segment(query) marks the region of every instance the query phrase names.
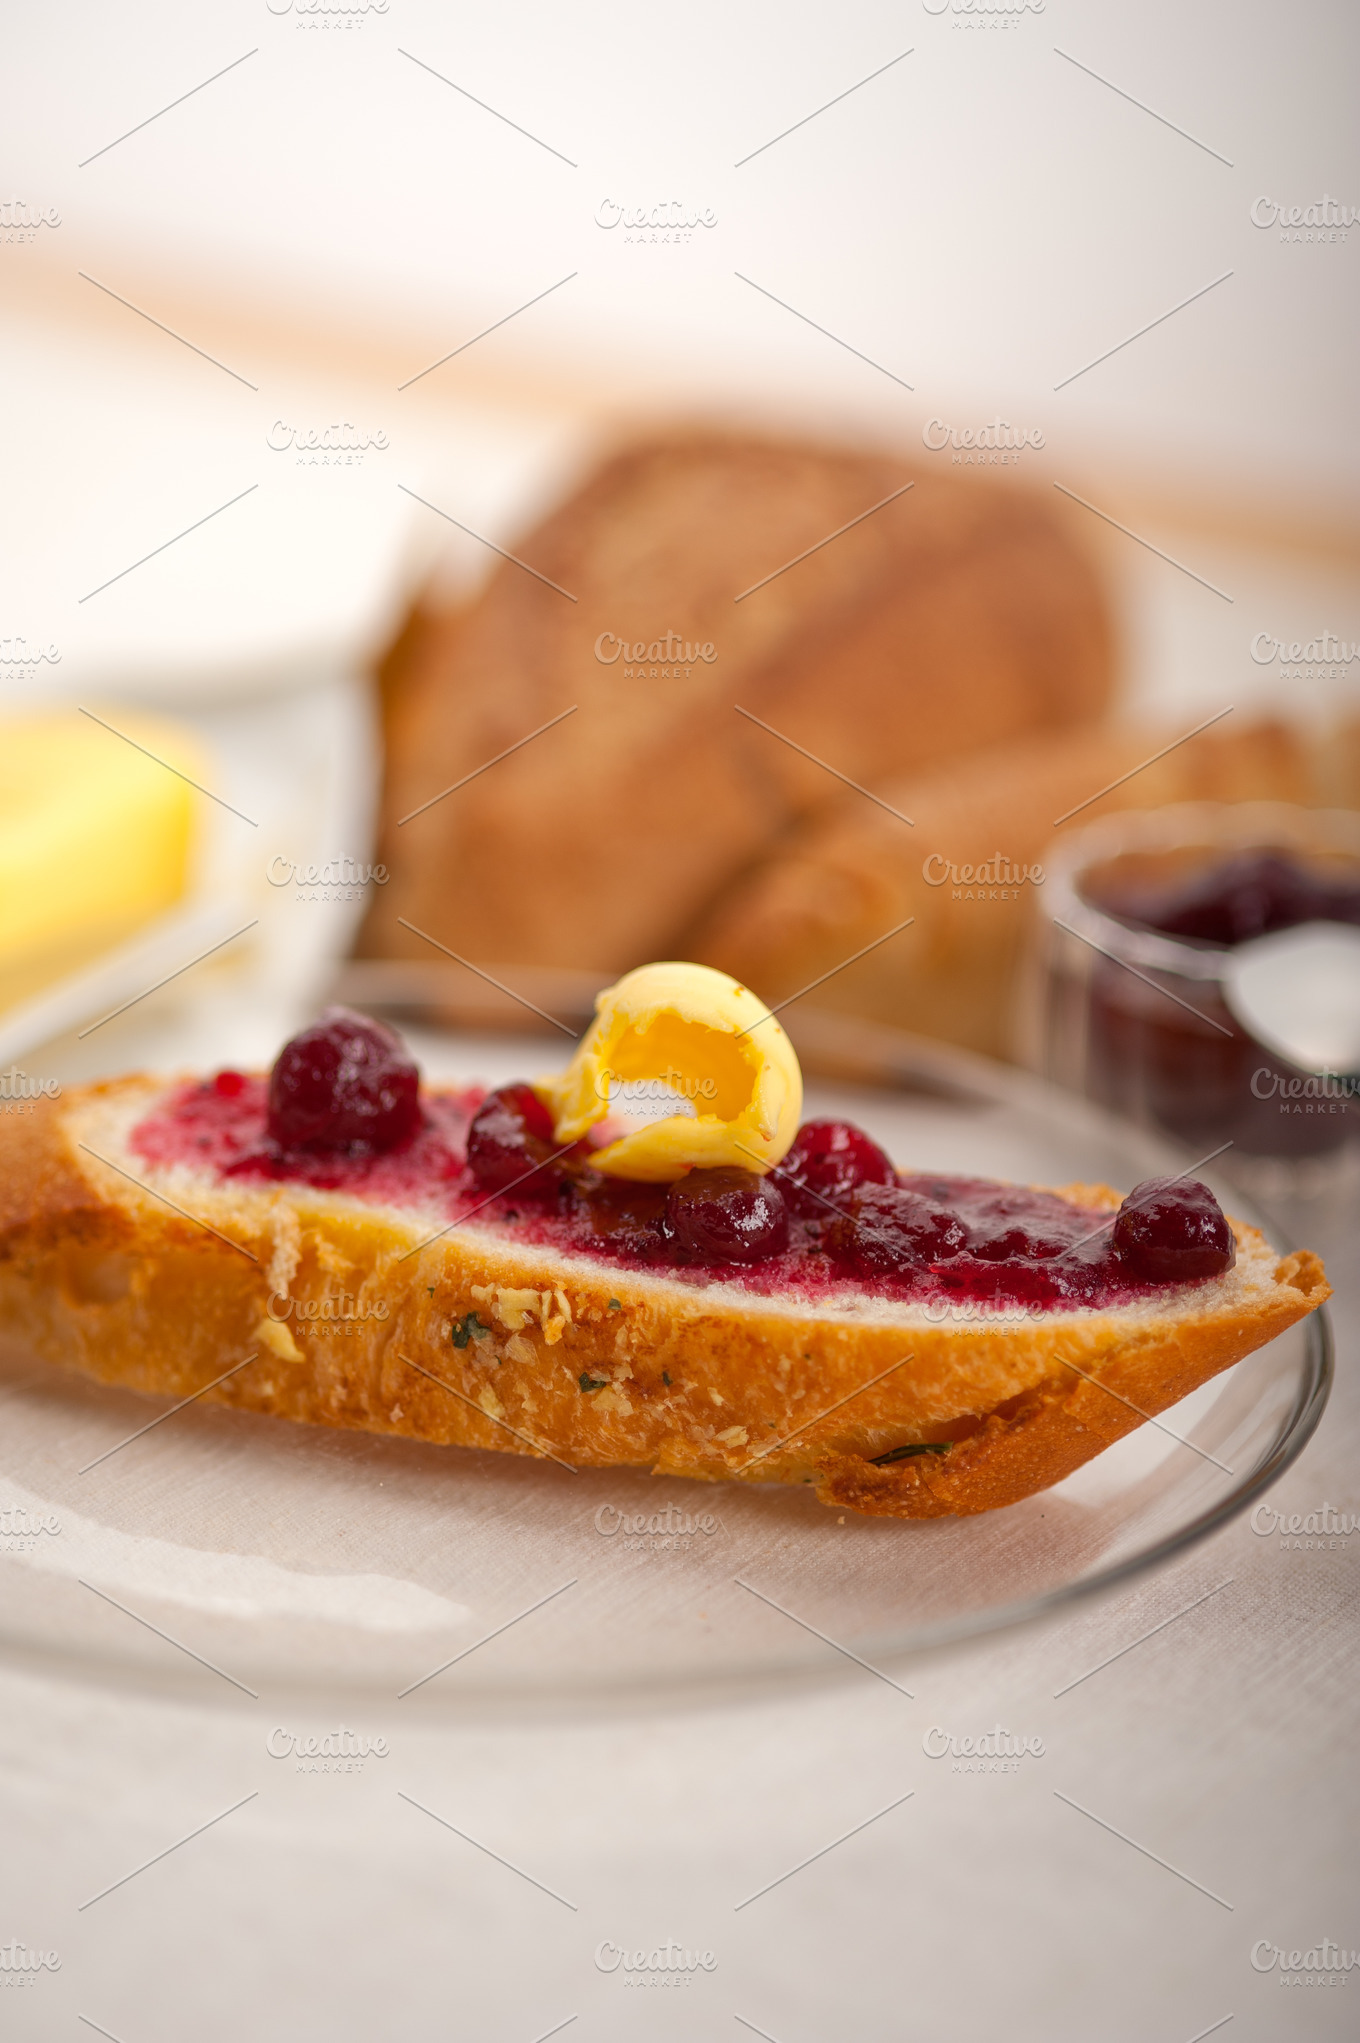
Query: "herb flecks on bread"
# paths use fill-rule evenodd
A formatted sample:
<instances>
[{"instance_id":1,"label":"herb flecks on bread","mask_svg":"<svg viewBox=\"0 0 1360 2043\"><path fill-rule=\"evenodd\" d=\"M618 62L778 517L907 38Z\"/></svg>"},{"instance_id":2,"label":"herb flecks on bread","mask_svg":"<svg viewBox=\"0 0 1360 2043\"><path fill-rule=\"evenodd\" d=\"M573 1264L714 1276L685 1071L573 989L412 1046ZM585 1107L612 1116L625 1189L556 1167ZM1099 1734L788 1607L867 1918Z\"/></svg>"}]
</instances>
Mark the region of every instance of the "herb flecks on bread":
<instances>
[{"instance_id":1,"label":"herb flecks on bread","mask_svg":"<svg viewBox=\"0 0 1360 2043\"><path fill-rule=\"evenodd\" d=\"M777 1160L749 1168L700 1162L662 1183L602 1171L608 1148L560 1141L540 1087L411 1092L410 1060L390 1030L341 1012L286 1047L268 1079L234 1071L176 1084L138 1076L76 1090L0 1127L0 1325L43 1359L159 1397L185 1398L244 1361L210 1397L281 1417L592 1466L632 1465L689 1477L811 1484L825 1503L877 1515L920 1517L992 1509L1042 1489L1314 1309L1329 1294L1320 1263L1305 1251L1280 1260L1256 1231L1225 1218L1209 1190L1188 1179L1153 1181L1124 1198L1102 1186L1050 1191L896 1170L878 1144L846 1123L806 1123Z\"/></svg>"}]
</instances>

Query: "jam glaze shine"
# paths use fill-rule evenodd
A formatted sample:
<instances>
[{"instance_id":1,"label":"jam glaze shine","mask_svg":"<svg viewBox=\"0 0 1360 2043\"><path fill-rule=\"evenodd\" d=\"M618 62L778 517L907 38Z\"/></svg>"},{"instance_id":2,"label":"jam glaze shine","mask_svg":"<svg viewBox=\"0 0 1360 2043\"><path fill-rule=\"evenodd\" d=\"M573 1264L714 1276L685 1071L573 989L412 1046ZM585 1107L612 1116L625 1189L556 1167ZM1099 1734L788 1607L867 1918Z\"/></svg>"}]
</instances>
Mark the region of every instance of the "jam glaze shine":
<instances>
[{"instance_id":1,"label":"jam glaze shine","mask_svg":"<svg viewBox=\"0 0 1360 2043\"><path fill-rule=\"evenodd\" d=\"M731 1284L755 1296L793 1297L810 1306L864 1294L890 1302L924 1302L935 1318L1121 1306L1220 1273L1233 1265L1232 1235L1209 1191L1193 1181L1154 1181L1128 1195L1120 1214L1141 1214L1140 1194L1153 1203L1156 1223L1139 1226L1042 1190L953 1175L895 1172L872 1140L846 1123L805 1123L789 1159L769 1173L696 1170L669 1186L608 1178L594 1168L584 1142L544 1163L542 1134L529 1087L421 1089L415 1125L384 1149L367 1142L287 1147L271 1134L269 1080L227 1070L174 1087L130 1133L130 1150L150 1169L187 1166L225 1183L292 1184L381 1204L420 1208L441 1220L511 1228L520 1240L566 1255L585 1253L622 1269L654 1271L683 1284ZM523 1171L512 1167L522 1137Z\"/></svg>"},{"instance_id":2,"label":"jam glaze shine","mask_svg":"<svg viewBox=\"0 0 1360 2043\"><path fill-rule=\"evenodd\" d=\"M1356 1137L1360 1103L1342 1083L1330 1091L1303 1090L1304 1073L1254 1037L1228 1005L1222 985L1212 978L1182 981L1171 966L1153 973L1170 997L1151 1000L1120 962L1096 957L1091 964L1088 999L1089 1091L1103 1104L1134 1119L1150 1119L1177 1139L1206 1153L1229 1139L1238 1155L1295 1160L1331 1157ZM1227 959L1238 945L1313 921L1360 926L1360 860L1352 854L1311 855L1268 845L1234 851L1120 855L1083 873L1077 889L1084 902L1114 922L1169 938L1209 959Z\"/></svg>"}]
</instances>

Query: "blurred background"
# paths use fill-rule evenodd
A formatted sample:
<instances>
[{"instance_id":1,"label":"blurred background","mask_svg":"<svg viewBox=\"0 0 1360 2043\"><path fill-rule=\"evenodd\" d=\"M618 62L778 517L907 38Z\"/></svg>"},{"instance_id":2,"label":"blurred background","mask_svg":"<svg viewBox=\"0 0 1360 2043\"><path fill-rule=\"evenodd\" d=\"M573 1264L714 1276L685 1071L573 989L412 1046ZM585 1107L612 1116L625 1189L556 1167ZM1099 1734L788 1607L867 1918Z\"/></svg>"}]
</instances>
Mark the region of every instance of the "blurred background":
<instances>
[{"instance_id":1,"label":"blurred background","mask_svg":"<svg viewBox=\"0 0 1360 2043\"><path fill-rule=\"evenodd\" d=\"M1360 500L1355 483L1354 276L1360 172L1345 122L1349 11L1317 5L1281 21L1265 6L1048 8L1002 16L866 5L848 17L695 7L679 22L601 6L464 20L418 0L339 11L262 0L201 13L63 5L12 22L3 103L10 223L1 246L9 462L0 512L0 694L16 791L4 828L0 941L0 1053L72 1078L129 1062L266 1056L351 950L442 968L420 991L446 1015L484 992L398 915L479 964L600 977L682 943L785 997L915 910L918 928L828 987L829 1004L1003 1056L1023 1054L1018 979L1040 896L974 904L922 889L923 862L1040 861L1056 814L1019 813L1034 761L1062 750L1064 810L1209 717L1222 724L1119 805L1224 796L1353 805L1345 736L1360 668ZM600 659L600 630L652 651L672 632L717 651L699 675ZM660 467L596 470L656 434L691 436L689 510ZM878 816L834 771L930 818L910 844L843 841ZM570 707L574 718L403 832L402 816ZM736 608L742 590L909 480L915 489ZM1269 742L1247 767L1229 741L1274 716L1304 749L1281 769ZM718 843L681 898L656 885L713 815ZM205 963L86 1040L78 1029L209 950ZM1006 779L963 764L1020 738L1040 743ZM98 826L127 839L127 868L91 884ZM635 891L621 918L557 908ZM735 725L743 688L774 735ZM551 915L541 850L557 834ZM49 746L81 766L63 792Z\"/></svg>"},{"instance_id":2,"label":"blurred background","mask_svg":"<svg viewBox=\"0 0 1360 2043\"><path fill-rule=\"evenodd\" d=\"M1342 2L1036 0L1012 14L930 4L442 7L429 0L221 0L214 8L56 0L7 13L0 80L0 1102L118 1070L269 1062L286 1033L336 995L403 1020L430 1068L464 1027L487 1078L523 1070L522 1011L459 958L572 1020L628 964L675 951L721 964L780 1002L808 1064L902 1074L883 1030L1044 1070L1275 1190L1304 1194L1343 1264L1354 1230L1353 1098L1318 1075L1359 1070L1352 952L1264 971L1343 1025L1303 1041L1237 969L1260 930L1354 926L1360 906L1360 510L1355 362L1360 145L1352 110L1360 18ZM147 2035L189 2005L202 2034L445 2033L451 2000L489 2036L640 2032L580 1931L717 1943L723 1999L698 2008L716 2032L736 2005L789 2043L877 2014L882 2033L1165 2036L1281 2034L1250 1939L1349 1941L1340 1882L1351 1555L1281 1555L1240 1517L1212 1548L1070 1623L924 1667L917 1717L860 1666L822 1693L627 1714L615 1695L553 1717L446 1701L400 1731L405 1785L584 1905L576 1918L404 1804L374 1766L361 1801L312 1803L258 1754L257 1722L194 1691L4 1667L9 1935L75 1952L23 2032ZM252 1607L218 1551L283 1557L245 1578L282 1624L348 1581L386 1615L407 1565L457 1584L461 1646L551 1590L566 1540L448 1478L389 1571L341 1575L399 1515L377 1445L291 1429L178 1455L194 1414L154 1435L166 1459L65 1519L65 1552L139 1603L173 1573L192 1625ZM892 1815L927 1717L1052 1729L1057 1780L1174 1862L1158 1868L1057 1805L1047 1774L986 1808L942 1791ZM805 1568L766 1528L755 1498L753 1548L839 1634L864 1557L852 1522ZM748 1628L708 1594L620 1573L605 1644L671 1620ZM1285 1509L1353 1505L1341 1391ZM75 1924L74 1900L230 1807L253 1808ZM727 1898L851 1835L739 1945ZM333 1519L292 1486L304 1455L336 1488ZM1347 2034L1343 1993L1307 2004L1308 2035ZM1017 1541L998 1528L995 1594L1013 1595ZM1056 1151L1087 1138L1041 1096ZM38 1464L8 1406L11 1462ZM1176 1862L1240 1902L1188 1892ZM61 1407L49 1456L71 1458Z\"/></svg>"}]
</instances>

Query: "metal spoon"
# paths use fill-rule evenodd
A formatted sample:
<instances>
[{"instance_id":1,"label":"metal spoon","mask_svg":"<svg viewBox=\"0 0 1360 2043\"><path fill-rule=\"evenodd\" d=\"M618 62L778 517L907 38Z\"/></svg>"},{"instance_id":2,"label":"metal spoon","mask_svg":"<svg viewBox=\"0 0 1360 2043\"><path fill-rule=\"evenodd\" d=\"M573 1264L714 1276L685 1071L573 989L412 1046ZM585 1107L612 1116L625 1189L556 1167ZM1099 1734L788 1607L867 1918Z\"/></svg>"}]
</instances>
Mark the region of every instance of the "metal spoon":
<instances>
[{"instance_id":1,"label":"metal spoon","mask_svg":"<svg viewBox=\"0 0 1360 2043\"><path fill-rule=\"evenodd\" d=\"M1223 997L1236 1020L1266 1048L1303 1070L1340 1077L1360 1072L1360 929L1340 923L1311 922L1243 943L1232 952L1223 970Z\"/></svg>"}]
</instances>

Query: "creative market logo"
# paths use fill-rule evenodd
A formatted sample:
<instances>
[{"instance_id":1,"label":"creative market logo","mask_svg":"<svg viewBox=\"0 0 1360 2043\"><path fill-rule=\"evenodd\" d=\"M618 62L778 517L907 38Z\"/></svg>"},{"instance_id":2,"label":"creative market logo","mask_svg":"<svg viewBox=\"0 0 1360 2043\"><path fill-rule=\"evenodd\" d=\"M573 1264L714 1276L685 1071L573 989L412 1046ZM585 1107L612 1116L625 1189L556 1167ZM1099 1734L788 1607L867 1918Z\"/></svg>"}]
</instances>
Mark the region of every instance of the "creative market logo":
<instances>
[{"instance_id":1,"label":"creative market logo","mask_svg":"<svg viewBox=\"0 0 1360 2043\"><path fill-rule=\"evenodd\" d=\"M722 1529L722 1520L709 1511L692 1513L672 1502L657 1511L629 1513L610 1503L601 1504L594 1513L593 1522L595 1531L608 1539L616 1539L622 1548L633 1551L664 1551L687 1547L695 1536L711 1537Z\"/></svg>"},{"instance_id":2,"label":"creative market logo","mask_svg":"<svg viewBox=\"0 0 1360 2043\"><path fill-rule=\"evenodd\" d=\"M656 640L630 642L607 630L597 636L593 650L598 663L612 665L624 660L623 678L689 679L697 663L712 665L717 657L714 641L689 642L672 630Z\"/></svg>"},{"instance_id":3,"label":"creative market logo","mask_svg":"<svg viewBox=\"0 0 1360 2043\"><path fill-rule=\"evenodd\" d=\"M385 865L360 862L344 855L318 864L314 862L304 865L277 854L266 867L266 876L270 885L279 889L292 885L298 889L294 899L299 901L350 902L360 900L370 884L387 885L389 874Z\"/></svg>"},{"instance_id":4,"label":"creative market logo","mask_svg":"<svg viewBox=\"0 0 1360 2043\"><path fill-rule=\"evenodd\" d=\"M952 26L956 28L1015 28L1025 13L1039 14L1045 11L1046 0L922 0L924 10L934 17L950 12L954 18Z\"/></svg>"},{"instance_id":5,"label":"creative market logo","mask_svg":"<svg viewBox=\"0 0 1360 2043\"><path fill-rule=\"evenodd\" d=\"M43 663L55 665L61 661L61 653L55 642L49 642L46 646L30 643L20 635L0 639L0 667L11 670L4 678L32 678Z\"/></svg>"},{"instance_id":6,"label":"creative market logo","mask_svg":"<svg viewBox=\"0 0 1360 2043\"><path fill-rule=\"evenodd\" d=\"M1328 629L1305 642L1297 641L1285 642L1264 631L1258 632L1251 641L1250 650L1253 663L1264 666L1279 661L1282 679L1347 679L1346 669L1360 656L1360 642L1342 640Z\"/></svg>"},{"instance_id":7,"label":"creative market logo","mask_svg":"<svg viewBox=\"0 0 1360 2043\"><path fill-rule=\"evenodd\" d=\"M34 1113L40 1100L60 1098L62 1088L57 1080L51 1078L40 1080L31 1077L13 1063L7 1072L0 1072L0 1113Z\"/></svg>"},{"instance_id":8,"label":"creative market logo","mask_svg":"<svg viewBox=\"0 0 1360 2043\"><path fill-rule=\"evenodd\" d=\"M1281 1987L1344 1987L1360 1956L1360 1951L1340 1949L1328 1938L1304 1951L1296 1948L1287 1952L1264 1937L1251 1946L1250 1961L1255 1972L1266 1974L1278 1971Z\"/></svg>"},{"instance_id":9,"label":"creative market logo","mask_svg":"<svg viewBox=\"0 0 1360 2043\"><path fill-rule=\"evenodd\" d=\"M1042 1758L1045 1754L1045 1744L1041 1736L1017 1736L998 1724L992 1731L979 1736L965 1735L960 1737L936 1725L928 1729L922 1740L923 1751L932 1759L952 1757L952 1772L960 1774L1017 1774L1024 1758Z\"/></svg>"},{"instance_id":10,"label":"creative market logo","mask_svg":"<svg viewBox=\"0 0 1360 2043\"><path fill-rule=\"evenodd\" d=\"M268 11L277 18L293 13L298 29L354 29L363 26L363 18L371 14L386 15L390 0L265 0Z\"/></svg>"},{"instance_id":11,"label":"creative market logo","mask_svg":"<svg viewBox=\"0 0 1360 2043\"><path fill-rule=\"evenodd\" d=\"M1257 1505L1249 1521L1254 1534L1259 1537L1279 1536L1279 1550L1306 1551L1345 1550L1349 1541L1360 1529L1360 1516L1353 1512L1341 1512L1325 1501L1321 1506L1305 1513L1295 1512L1287 1514L1264 1502Z\"/></svg>"},{"instance_id":12,"label":"creative market logo","mask_svg":"<svg viewBox=\"0 0 1360 2043\"><path fill-rule=\"evenodd\" d=\"M55 1513L50 1511L38 1512L19 1506L0 1508L0 1550L8 1552L31 1552L35 1550L39 1539L44 1536L57 1537L61 1532L61 1524Z\"/></svg>"},{"instance_id":13,"label":"creative market logo","mask_svg":"<svg viewBox=\"0 0 1360 2043\"><path fill-rule=\"evenodd\" d=\"M1347 1102L1355 1098L1360 1088L1360 1080L1328 1071L1303 1077L1285 1074L1267 1067L1258 1067L1252 1074L1250 1089L1254 1098L1264 1101L1275 1097L1278 1103L1277 1111L1283 1115L1339 1117L1347 1113Z\"/></svg>"},{"instance_id":14,"label":"creative market logo","mask_svg":"<svg viewBox=\"0 0 1360 2043\"><path fill-rule=\"evenodd\" d=\"M341 1725L334 1730L320 1735L298 1733L281 1726L273 1728L266 1739L266 1749L271 1759L295 1758L295 1772L306 1774L361 1774L366 1759L389 1757L390 1747L385 1737L359 1733Z\"/></svg>"},{"instance_id":15,"label":"creative market logo","mask_svg":"<svg viewBox=\"0 0 1360 2043\"><path fill-rule=\"evenodd\" d=\"M607 232L623 227L622 242L633 245L681 245L690 242L697 228L714 228L718 217L711 207L688 207L677 198L651 204L629 205L608 197L601 200L594 216L596 225Z\"/></svg>"},{"instance_id":16,"label":"creative market logo","mask_svg":"<svg viewBox=\"0 0 1360 2043\"><path fill-rule=\"evenodd\" d=\"M283 1326L291 1320L296 1332L304 1336L348 1336L356 1334L369 1321L385 1322L389 1315L389 1307L386 1301L357 1299L351 1293L329 1294L319 1299L293 1299L286 1293L276 1291L270 1294L266 1309L269 1321Z\"/></svg>"},{"instance_id":17,"label":"creative market logo","mask_svg":"<svg viewBox=\"0 0 1360 2043\"><path fill-rule=\"evenodd\" d=\"M1266 196L1256 198L1249 211L1252 225L1263 230L1276 226L1281 243L1326 243L1345 242L1350 228L1360 222L1360 208L1344 205L1325 194L1321 200L1304 206L1286 206Z\"/></svg>"},{"instance_id":18,"label":"creative market logo","mask_svg":"<svg viewBox=\"0 0 1360 2043\"><path fill-rule=\"evenodd\" d=\"M1026 429L1013 426L999 416L994 421L977 428L959 428L936 418L929 420L922 432L923 443L930 452L941 452L947 447L952 449L951 462L962 465L1017 465L1025 448L1038 449L1045 445L1044 433L1038 428Z\"/></svg>"},{"instance_id":19,"label":"creative market logo","mask_svg":"<svg viewBox=\"0 0 1360 2043\"><path fill-rule=\"evenodd\" d=\"M668 1939L665 1946L631 1952L606 1938L597 1946L594 1956L596 1969L605 1974L621 1974L625 1987L676 1988L690 1985L695 1971L710 1973L716 1969L717 1960L712 1951L693 1952Z\"/></svg>"},{"instance_id":20,"label":"creative market logo","mask_svg":"<svg viewBox=\"0 0 1360 2043\"><path fill-rule=\"evenodd\" d=\"M1016 863L998 851L982 861L957 863L938 853L931 853L922 864L922 878L934 889L950 884L952 900L995 901L1019 900L1021 887L1042 885L1046 877L1042 864Z\"/></svg>"},{"instance_id":21,"label":"creative market logo","mask_svg":"<svg viewBox=\"0 0 1360 2043\"><path fill-rule=\"evenodd\" d=\"M16 198L0 202L0 243L30 243L36 240L38 232L44 227L54 230L61 225L61 216L56 206L38 207Z\"/></svg>"},{"instance_id":22,"label":"creative market logo","mask_svg":"<svg viewBox=\"0 0 1360 2043\"><path fill-rule=\"evenodd\" d=\"M366 452L386 450L390 444L386 431L379 429L373 432L361 431L348 422L336 422L324 427L298 427L280 419L275 421L266 437L268 448L276 452L294 451L297 466L361 466Z\"/></svg>"},{"instance_id":23,"label":"creative market logo","mask_svg":"<svg viewBox=\"0 0 1360 2043\"><path fill-rule=\"evenodd\" d=\"M600 1069L594 1077L594 1089L598 1097L632 1112L661 1118L690 1109L696 1112L695 1101L711 1102L717 1097L718 1083L710 1074L700 1078L680 1071L672 1064L662 1073L643 1079L630 1079L607 1067Z\"/></svg>"},{"instance_id":24,"label":"creative market logo","mask_svg":"<svg viewBox=\"0 0 1360 2043\"><path fill-rule=\"evenodd\" d=\"M55 1972L61 1968L61 1958L55 1950L38 1950L21 1943L15 1939L0 1947L0 1987L32 1987L43 1972Z\"/></svg>"},{"instance_id":25,"label":"creative market logo","mask_svg":"<svg viewBox=\"0 0 1360 2043\"><path fill-rule=\"evenodd\" d=\"M1032 1302L998 1305L986 1300L973 1300L944 1295L928 1299L922 1307L923 1317L932 1326L949 1325L951 1330L989 1334L1015 1327L1020 1328L1048 1317L1049 1308Z\"/></svg>"}]
</instances>

